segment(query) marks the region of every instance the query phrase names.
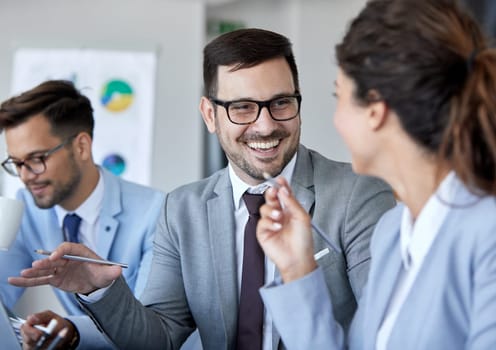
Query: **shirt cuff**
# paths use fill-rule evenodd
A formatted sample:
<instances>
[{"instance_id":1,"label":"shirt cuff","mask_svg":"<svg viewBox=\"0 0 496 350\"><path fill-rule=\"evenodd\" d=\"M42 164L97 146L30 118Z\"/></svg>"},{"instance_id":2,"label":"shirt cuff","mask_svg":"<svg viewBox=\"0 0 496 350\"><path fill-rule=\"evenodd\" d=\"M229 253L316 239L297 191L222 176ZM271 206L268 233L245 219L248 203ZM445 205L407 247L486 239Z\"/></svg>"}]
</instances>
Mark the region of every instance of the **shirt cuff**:
<instances>
[{"instance_id":1,"label":"shirt cuff","mask_svg":"<svg viewBox=\"0 0 496 350\"><path fill-rule=\"evenodd\" d=\"M115 280L108 286L100 289L96 290L87 295L85 295L77 293L77 295L81 301L85 302L86 303L93 303L98 301L102 299L108 289L114 284Z\"/></svg>"}]
</instances>

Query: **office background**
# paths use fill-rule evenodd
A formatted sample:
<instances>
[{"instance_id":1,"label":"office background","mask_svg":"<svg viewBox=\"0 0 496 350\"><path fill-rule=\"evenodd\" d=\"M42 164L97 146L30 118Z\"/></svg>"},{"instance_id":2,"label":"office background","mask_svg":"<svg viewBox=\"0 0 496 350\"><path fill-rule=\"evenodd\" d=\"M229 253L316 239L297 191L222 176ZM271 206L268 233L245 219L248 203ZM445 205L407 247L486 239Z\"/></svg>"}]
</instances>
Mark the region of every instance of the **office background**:
<instances>
[{"instance_id":1,"label":"office background","mask_svg":"<svg viewBox=\"0 0 496 350\"><path fill-rule=\"evenodd\" d=\"M151 178L151 186L167 192L182 184L196 180L207 175L223 162L214 138L208 137L198 110L198 105L202 87L202 48L214 35L230 26L259 27L280 32L292 40L297 63L300 71L301 92L303 96L302 111L302 143L333 159L349 161L349 154L333 126L332 117L335 105L332 95L337 68L334 62L334 46L342 37L348 22L362 7L367 0L142 0L138 1L104 0L67 1L63 0L0 0L0 101L10 96L14 50L21 48L81 48L142 51L154 51L157 56L157 66ZM21 315L48 308L63 312L47 288L28 292L16 309ZM494 20L486 11L494 0L470 2L476 14L483 14L486 27L494 26ZM4 137L0 134L0 153L2 160L6 155ZM0 180L5 174L0 171Z\"/></svg>"},{"instance_id":2,"label":"office background","mask_svg":"<svg viewBox=\"0 0 496 350\"><path fill-rule=\"evenodd\" d=\"M198 110L198 105L202 87L202 48L215 33L215 23L240 23L246 27L260 27L281 32L291 38L294 44L295 55L300 68L303 99L302 110L302 141L310 147L317 149L329 157L348 161L348 154L332 126L333 99L332 92L336 68L333 63L333 46L341 37L348 19L364 4L365 0L297 1L266 0L262 1L230 0L151 0L133 1L111 0L88 0L77 2L60 0L22 1L0 0L0 100L10 97L11 70L13 55L17 48L86 48L119 50L154 51L157 55L157 67L151 179L151 186L167 192L186 182L194 181L206 175L213 168L205 169L206 132ZM3 134L0 141L0 155L6 156Z\"/></svg>"}]
</instances>

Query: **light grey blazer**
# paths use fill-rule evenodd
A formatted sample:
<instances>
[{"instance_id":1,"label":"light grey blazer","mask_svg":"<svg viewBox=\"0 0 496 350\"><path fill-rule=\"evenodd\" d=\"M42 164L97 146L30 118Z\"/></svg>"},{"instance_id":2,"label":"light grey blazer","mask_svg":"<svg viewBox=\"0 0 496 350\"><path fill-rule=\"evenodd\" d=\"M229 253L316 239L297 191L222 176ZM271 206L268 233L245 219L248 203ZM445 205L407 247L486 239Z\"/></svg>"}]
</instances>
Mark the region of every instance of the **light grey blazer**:
<instances>
[{"instance_id":1,"label":"light grey blazer","mask_svg":"<svg viewBox=\"0 0 496 350\"><path fill-rule=\"evenodd\" d=\"M238 294L235 248L235 227L232 188L227 169L223 169L206 179L177 189L167 196L157 228L155 237L154 254L149 280L141 299L146 308L142 307L124 287L122 280L117 280L101 301L85 306L99 324L120 348L178 349L188 335L198 327L204 349L231 349L235 346L238 311ZM312 215L315 221L342 250L345 254L338 254L332 251L320 260L333 302L334 312L338 321L346 328L349 324L356 308L356 301L366 280L369 258L369 239L374 226L381 215L395 204L391 191L383 182L376 179L355 175L348 164L333 162L300 145L291 185L297 198ZM315 236L315 252L320 251L326 246L319 237ZM277 349L280 337L274 331L273 348Z\"/></svg>"},{"instance_id":2,"label":"light grey blazer","mask_svg":"<svg viewBox=\"0 0 496 350\"><path fill-rule=\"evenodd\" d=\"M431 349L496 349L496 204L495 197L478 198L460 185L451 209L431 247L393 327L388 344L388 349L414 350ZM289 349L343 349L345 338L340 328L334 320L321 271L317 271L294 283L266 288L262 292L266 305L270 310L283 341ZM371 244L372 260L368 283L353 322L348 340L350 349L375 349L376 338L402 265L400 253L400 228L403 205L399 205L384 216L377 225Z\"/></svg>"}]
</instances>

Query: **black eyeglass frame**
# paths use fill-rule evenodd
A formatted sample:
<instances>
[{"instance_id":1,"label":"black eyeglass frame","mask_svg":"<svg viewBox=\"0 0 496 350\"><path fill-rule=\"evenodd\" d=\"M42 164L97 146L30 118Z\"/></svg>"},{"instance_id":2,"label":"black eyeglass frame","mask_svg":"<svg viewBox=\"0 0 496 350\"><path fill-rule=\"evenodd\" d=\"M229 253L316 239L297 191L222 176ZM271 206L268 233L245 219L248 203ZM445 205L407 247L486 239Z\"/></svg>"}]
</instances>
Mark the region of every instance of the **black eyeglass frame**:
<instances>
[{"instance_id":1,"label":"black eyeglass frame","mask_svg":"<svg viewBox=\"0 0 496 350\"><path fill-rule=\"evenodd\" d=\"M39 155L29 157L23 160L18 161L10 157L9 157L2 162L1 165L6 172L11 175L16 177L20 177L20 173L22 166L23 166L32 173L36 175L42 174L47 170L46 163L47 159L53 154L64 147L75 138L77 134L67 138L67 139L58 145L50 149ZM36 171L26 162L33 161L34 159L37 164L42 164L42 171ZM15 171L10 168L8 164L11 164L14 168L18 168L20 170Z\"/></svg>"},{"instance_id":2,"label":"black eyeglass frame","mask_svg":"<svg viewBox=\"0 0 496 350\"><path fill-rule=\"evenodd\" d=\"M237 125L247 125L255 123L258 119L263 108L266 107L272 119L276 121L287 121L296 118L300 113L302 97L299 93L297 93L290 95L283 95L275 97L269 100L262 101L247 99L242 99L227 101L220 100L213 97L209 97L209 100L215 104L223 107L226 111L227 116L230 122ZM236 122L231 119L229 112L229 108L232 103L247 102L256 103L258 106L258 111L257 115L255 119L249 122ZM287 118L280 119L273 116L271 111L270 106L273 102L285 98L296 98L298 105L297 111L294 116Z\"/></svg>"}]
</instances>

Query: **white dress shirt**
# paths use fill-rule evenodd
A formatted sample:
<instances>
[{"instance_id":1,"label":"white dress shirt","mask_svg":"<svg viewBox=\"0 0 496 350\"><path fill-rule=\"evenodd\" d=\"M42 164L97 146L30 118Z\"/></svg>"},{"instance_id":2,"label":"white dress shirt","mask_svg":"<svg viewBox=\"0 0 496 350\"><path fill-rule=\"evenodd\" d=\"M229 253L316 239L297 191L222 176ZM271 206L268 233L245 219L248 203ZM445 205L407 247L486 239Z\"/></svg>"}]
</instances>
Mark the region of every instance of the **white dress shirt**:
<instances>
[{"instance_id":1,"label":"white dress shirt","mask_svg":"<svg viewBox=\"0 0 496 350\"><path fill-rule=\"evenodd\" d=\"M415 279L429 250L450 210L450 205L453 201L456 188L461 184L454 172L450 172L441 183L437 190L429 199L415 221L406 205L402 214L402 219L400 231L400 243L402 262L402 267L394 290L377 336L376 343L376 350L386 350L388 342L390 336L398 315L415 281Z\"/></svg>"},{"instance_id":2,"label":"white dress shirt","mask_svg":"<svg viewBox=\"0 0 496 350\"><path fill-rule=\"evenodd\" d=\"M254 187L252 187L241 180L235 173L231 165L229 163L228 168L233 191L233 196L235 212L235 223L236 229L235 233L238 285L238 302L240 296L242 272L243 256L244 229L248 219L248 212L242 196L247 190L251 193L262 193L271 185L266 182ZM272 319L266 309L264 309L263 334L263 350L272 350ZM275 274L275 265L265 256L265 284L272 282ZM296 162L296 154L282 171L280 175L286 178L290 182L293 174Z\"/></svg>"},{"instance_id":3,"label":"white dress shirt","mask_svg":"<svg viewBox=\"0 0 496 350\"><path fill-rule=\"evenodd\" d=\"M63 222L65 215L75 213L81 218L81 223L79 229L79 234L78 236L79 242L85 245L94 251L96 251L98 236L97 238L100 211L102 207L104 192L104 184L102 175L99 171L99 179L96 187L87 199L73 212L69 212L58 205L55 206L55 210L61 230L63 230ZM64 236L65 238L65 233L63 231Z\"/></svg>"}]
</instances>

